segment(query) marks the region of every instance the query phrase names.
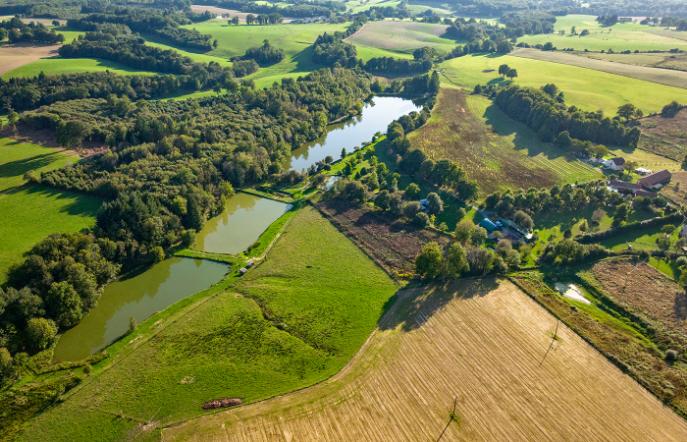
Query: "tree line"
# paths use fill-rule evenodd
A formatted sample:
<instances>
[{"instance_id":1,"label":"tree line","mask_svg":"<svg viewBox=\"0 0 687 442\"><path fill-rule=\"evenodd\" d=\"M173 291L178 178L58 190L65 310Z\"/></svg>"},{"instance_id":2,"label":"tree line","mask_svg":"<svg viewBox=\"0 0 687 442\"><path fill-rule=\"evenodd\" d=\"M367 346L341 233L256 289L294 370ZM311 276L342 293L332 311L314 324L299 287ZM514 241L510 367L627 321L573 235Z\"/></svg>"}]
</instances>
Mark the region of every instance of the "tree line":
<instances>
[{"instance_id":1,"label":"tree line","mask_svg":"<svg viewBox=\"0 0 687 442\"><path fill-rule=\"evenodd\" d=\"M8 39L11 44L21 43L54 44L64 42L64 36L60 34L40 23L33 22L26 24L16 16L8 20L0 21L0 40Z\"/></svg>"},{"instance_id":2,"label":"tree line","mask_svg":"<svg viewBox=\"0 0 687 442\"><path fill-rule=\"evenodd\" d=\"M243 56L236 59L241 60L254 60L259 66L263 67L278 63L284 58L284 51L271 45L268 40L264 40L261 46L247 49Z\"/></svg>"},{"instance_id":3,"label":"tree line","mask_svg":"<svg viewBox=\"0 0 687 442\"><path fill-rule=\"evenodd\" d=\"M186 14L180 13L159 11L154 9L126 7L110 7L101 12L94 13L87 15L82 18L68 20L68 26L75 29L93 31L97 24L113 23L126 25L133 31L143 34L154 35L174 45L193 50L206 52L216 47L217 43L210 35L202 34L195 30L181 28L180 25L192 23Z\"/></svg>"},{"instance_id":4,"label":"tree line","mask_svg":"<svg viewBox=\"0 0 687 442\"><path fill-rule=\"evenodd\" d=\"M601 111L593 112L587 112L573 106L567 107L557 88L551 86L546 90L521 87L516 85L510 85L498 89L493 96L495 103L510 117L525 124L536 132L545 141L552 141L556 140L561 147L571 147L574 139L611 146L624 146L636 148L640 135L640 129L622 119L605 117Z\"/></svg>"}]
</instances>

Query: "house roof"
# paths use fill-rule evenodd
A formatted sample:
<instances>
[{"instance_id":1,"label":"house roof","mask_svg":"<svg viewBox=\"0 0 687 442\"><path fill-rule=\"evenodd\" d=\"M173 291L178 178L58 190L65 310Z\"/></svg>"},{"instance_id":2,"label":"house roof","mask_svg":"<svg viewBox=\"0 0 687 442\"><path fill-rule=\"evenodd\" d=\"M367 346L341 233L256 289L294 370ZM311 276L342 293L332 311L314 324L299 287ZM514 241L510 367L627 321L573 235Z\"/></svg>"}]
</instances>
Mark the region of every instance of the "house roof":
<instances>
[{"instance_id":1,"label":"house roof","mask_svg":"<svg viewBox=\"0 0 687 442\"><path fill-rule=\"evenodd\" d=\"M669 171L664 169L664 170L659 171L640 179L638 182L641 186L649 187L669 181L672 175Z\"/></svg>"},{"instance_id":2,"label":"house roof","mask_svg":"<svg viewBox=\"0 0 687 442\"><path fill-rule=\"evenodd\" d=\"M620 166L625 164L625 159L621 157L613 157L615 158L611 158L611 160L615 165Z\"/></svg>"},{"instance_id":3,"label":"house roof","mask_svg":"<svg viewBox=\"0 0 687 442\"><path fill-rule=\"evenodd\" d=\"M484 228L488 231L490 232L496 230L497 226L492 220L488 218L485 218L480 221L479 225Z\"/></svg>"}]
</instances>

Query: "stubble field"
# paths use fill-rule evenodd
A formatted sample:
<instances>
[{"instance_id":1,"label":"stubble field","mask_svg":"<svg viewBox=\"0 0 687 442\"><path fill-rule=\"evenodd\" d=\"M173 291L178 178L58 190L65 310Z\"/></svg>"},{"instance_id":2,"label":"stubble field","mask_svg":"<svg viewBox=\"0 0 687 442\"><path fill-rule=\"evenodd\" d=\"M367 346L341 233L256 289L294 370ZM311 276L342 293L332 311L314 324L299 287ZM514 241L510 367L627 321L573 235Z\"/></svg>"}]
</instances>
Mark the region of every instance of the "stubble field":
<instances>
[{"instance_id":1,"label":"stubble field","mask_svg":"<svg viewBox=\"0 0 687 442\"><path fill-rule=\"evenodd\" d=\"M273 440L587 440L681 440L687 437L687 424L612 364L509 282L484 281L464 281L448 287L403 290L398 304L386 316L361 353L336 377L312 388L249 406L193 420L165 429L162 436L163 441L189 440L242 441Z\"/></svg>"}]
</instances>

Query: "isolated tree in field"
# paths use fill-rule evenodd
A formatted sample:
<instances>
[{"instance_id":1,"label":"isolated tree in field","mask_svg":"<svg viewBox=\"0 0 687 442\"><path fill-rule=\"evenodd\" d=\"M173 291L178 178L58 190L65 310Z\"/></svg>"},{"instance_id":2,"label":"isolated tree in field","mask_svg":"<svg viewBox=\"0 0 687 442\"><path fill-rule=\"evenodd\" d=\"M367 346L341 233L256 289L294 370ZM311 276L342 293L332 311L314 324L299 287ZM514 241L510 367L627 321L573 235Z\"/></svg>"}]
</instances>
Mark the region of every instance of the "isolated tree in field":
<instances>
[{"instance_id":1,"label":"isolated tree in field","mask_svg":"<svg viewBox=\"0 0 687 442\"><path fill-rule=\"evenodd\" d=\"M58 330L56 325L52 320L44 318L33 318L28 321L25 332L28 344L33 351L41 351L47 349L54 343Z\"/></svg>"},{"instance_id":2,"label":"isolated tree in field","mask_svg":"<svg viewBox=\"0 0 687 442\"><path fill-rule=\"evenodd\" d=\"M441 247L435 242L429 242L424 245L415 260L416 274L425 279L432 279L438 277L441 273L443 265L443 259Z\"/></svg>"},{"instance_id":3,"label":"isolated tree in field","mask_svg":"<svg viewBox=\"0 0 687 442\"><path fill-rule=\"evenodd\" d=\"M228 22L229 25L239 25L239 17L237 16L233 16Z\"/></svg>"},{"instance_id":4,"label":"isolated tree in field","mask_svg":"<svg viewBox=\"0 0 687 442\"><path fill-rule=\"evenodd\" d=\"M583 37L588 36L590 33L591 32L587 29L583 29L580 33L580 35L578 36Z\"/></svg>"},{"instance_id":5,"label":"isolated tree in field","mask_svg":"<svg viewBox=\"0 0 687 442\"><path fill-rule=\"evenodd\" d=\"M643 111L632 104L630 102L619 107L617 111L617 115L627 121L631 121L636 120L643 117Z\"/></svg>"},{"instance_id":6,"label":"isolated tree in field","mask_svg":"<svg viewBox=\"0 0 687 442\"><path fill-rule=\"evenodd\" d=\"M552 97L553 97L557 96L559 92L559 88L554 84L552 83L548 83L542 87L542 90L546 93Z\"/></svg>"},{"instance_id":7,"label":"isolated tree in field","mask_svg":"<svg viewBox=\"0 0 687 442\"><path fill-rule=\"evenodd\" d=\"M444 259L444 273L449 277L458 277L469 271L469 264L467 260L467 256L465 250L459 242L453 242L448 247Z\"/></svg>"},{"instance_id":8,"label":"isolated tree in field","mask_svg":"<svg viewBox=\"0 0 687 442\"><path fill-rule=\"evenodd\" d=\"M427 196L428 210L430 214L437 215L444 211L444 205L443 201L439 195L435 192L430 192Z\"/></svg>"},{"instance_id":9,"label":"isolated tree in field","mask_svg":"<svg viewBox=\"0 0 687 442\"><path fill-rule=\"evenodd\" d=\"M506 72L506 77L509 77L507 78L512 79L518 77L518 74L516 69L509 69L507 73Z\"/></svg>"},{"instance_id":10,"label":"isolated tree in field","mask_svg":"<svg viewBox=\"0 0 687 442\"><path fill-rule=\"evenodd\" d=\"M674 101L663 107L661 112L661 116L665 118L671 118L675 117L682 108L683 106L676 101Z\"/></svg>"},{"instance_id":11,"label":"isolated tree in field","mask_svg":"<svg viewBox=\"0 0 687 442\"><path fill-rule=\"evenodd\" d=\"M510 67L506 64L501 64L498 69L498 74L501 76L506 76L509 71L510 71Z\"/></svg>"}]
</instances>

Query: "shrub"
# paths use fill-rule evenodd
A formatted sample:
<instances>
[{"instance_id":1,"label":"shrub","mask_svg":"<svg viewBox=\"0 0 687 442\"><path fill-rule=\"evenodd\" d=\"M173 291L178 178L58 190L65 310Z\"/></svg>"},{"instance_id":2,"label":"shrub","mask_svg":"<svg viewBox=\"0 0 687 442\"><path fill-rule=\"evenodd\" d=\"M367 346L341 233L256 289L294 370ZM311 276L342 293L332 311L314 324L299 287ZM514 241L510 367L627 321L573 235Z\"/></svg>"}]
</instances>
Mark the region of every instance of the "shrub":
<instances>
[{"instance_id":1,"label":"shrub","mask_svg":"<svg viewBox=\"0 0 687 442\"><path fill-rule=\"evenodd\" d=\"M33 318L28 321L26 329L27 343L32 350L38 352L46 349L53 345L58 331L56 324L52 320L44 318Z\"/></svg>"}]
</instances>

